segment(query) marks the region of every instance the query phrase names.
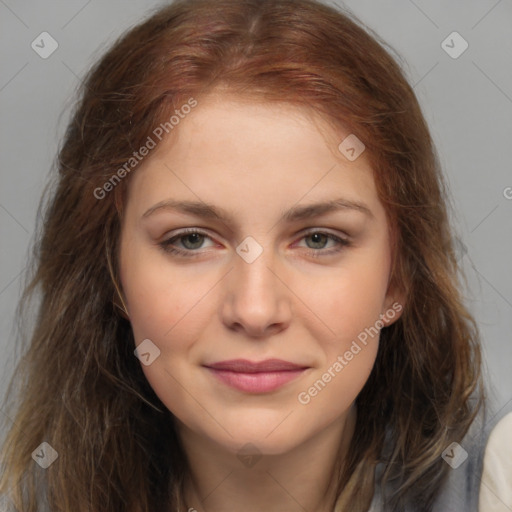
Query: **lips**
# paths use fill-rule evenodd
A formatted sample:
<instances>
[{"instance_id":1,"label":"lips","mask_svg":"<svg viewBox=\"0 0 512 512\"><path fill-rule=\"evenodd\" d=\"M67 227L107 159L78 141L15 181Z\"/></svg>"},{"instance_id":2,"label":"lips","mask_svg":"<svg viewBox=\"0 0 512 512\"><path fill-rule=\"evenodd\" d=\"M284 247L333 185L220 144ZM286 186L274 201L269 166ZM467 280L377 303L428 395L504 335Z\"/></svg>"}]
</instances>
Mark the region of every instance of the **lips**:
<instances>
[{"instance_id":1,"label":"lips","mask_svg":"<svg viewBox=\"0 0 512 512\"><path fill-rule=\"evenodd\" d=\"M242 359L237 359L235 360L231 360L214 363L206 366L216 370L223 370L244 373L280 372L281 371L293 371L308 368L303 366L279 359L270 359L259 362L254 362Z\"/></svg>"},{"instance_id":2,"label":"lips","mask_svg":"<svg viewBox=\"0 0 512 512\"><path fill-rule=\"evenodd\" d=\"M278 359L270 359L263 361L257 362L241 359L236 359L209 364L205 366L215 377L225 384L238 390L249 393L266 393L274 391L302 375L309 367Z\"/></svg>"}]
</instances>

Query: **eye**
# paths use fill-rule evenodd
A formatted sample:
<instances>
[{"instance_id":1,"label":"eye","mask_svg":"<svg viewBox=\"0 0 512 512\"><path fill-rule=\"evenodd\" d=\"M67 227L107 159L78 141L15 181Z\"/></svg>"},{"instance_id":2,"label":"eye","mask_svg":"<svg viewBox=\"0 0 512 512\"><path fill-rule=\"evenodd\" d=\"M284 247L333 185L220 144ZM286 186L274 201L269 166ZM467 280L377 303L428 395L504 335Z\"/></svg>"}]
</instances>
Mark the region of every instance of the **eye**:
<instances>
[{"instance_id":1,"label":"eye","mask_svg":"<svg viewBox=\"0 0 512 512\"><path fill-rule=\"evenodd\" d=\"M205 238L210 238L208 234L195 228L191 228L182 231L169 239L163 241L158 245L167 253L169 253L187 257L194 257L199 255L202 253L192 254L201 247ZM174 245L176 241L181 241L186 250L178 248Z\"/></svg>"},{"instance_id":2,"label":"eye","mask_svg":"<svg viewBox=\"0 0 512 512\"><path fill-rule=\"evenodd\" d=\"M159 243L159 246L167 253L185 257L198 257L204 253L197 250L203 248L204 240L212 238L205 232L196 228L189 228L182 231L170 238ZM315 257L328 256L340 252L346 247L352 245L348 239L342 238L331 233L324 232L319 230L313 230L301 236L300 240L312 240L312 244L306 244L310 251L311 256ZM329 241L334 242L334 247L327 250L323 250ZM185 249L176 247L176 242L180 242Z\"/></svg>"},{"instance_id":3,"label":"eye","mask_svg":"<svg viewBox=\"0 0 512 512\"><path fill-rule=\"evenodd\" d=\"M348 239L337 236L331 233L325 232L318 230L313 230L304 234L301 240L312 240L312 244L306 244L308 248L312 249L311 255L314 257L328 256L339 252L352 244ZM319 250L325 248L325 244L329 242L329 241L334 242L334 247L327 250Z\"/></svg>"}]
</instances>

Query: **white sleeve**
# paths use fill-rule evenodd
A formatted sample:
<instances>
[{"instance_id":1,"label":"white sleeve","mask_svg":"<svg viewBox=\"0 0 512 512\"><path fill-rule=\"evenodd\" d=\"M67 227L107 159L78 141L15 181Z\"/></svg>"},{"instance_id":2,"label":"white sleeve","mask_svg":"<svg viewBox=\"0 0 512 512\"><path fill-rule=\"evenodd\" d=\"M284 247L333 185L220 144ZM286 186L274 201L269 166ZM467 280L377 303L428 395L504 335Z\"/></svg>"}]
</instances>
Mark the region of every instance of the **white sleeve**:
<instances>
[{"instance_id":1,"label":"white sleeve","mask_svg":"<svg viewBox=\"0 0 512 512\"><path fill-rule=\"evenodd\" d=\"M484 455L483 470L479 495L479 512L512 512L512 413L508 413L495 426L492 430L488 439Z\"/></svg>"}]
</instances>

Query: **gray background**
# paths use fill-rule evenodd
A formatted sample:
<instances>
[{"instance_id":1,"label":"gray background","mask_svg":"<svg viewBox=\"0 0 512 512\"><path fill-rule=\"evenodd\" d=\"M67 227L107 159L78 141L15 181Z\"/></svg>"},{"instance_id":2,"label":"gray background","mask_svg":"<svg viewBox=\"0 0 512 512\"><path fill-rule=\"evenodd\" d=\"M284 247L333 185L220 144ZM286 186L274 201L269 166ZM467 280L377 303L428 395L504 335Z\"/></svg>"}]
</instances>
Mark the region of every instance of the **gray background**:
<instances>
[{"instance_id":1,"label":"gray background","mask_svg":"<svg viewBox=\"0 0 512 512\"><path fill-rule=\"evenodd\" d=\"M501 406L512 400L512 274L510 270L512 243L512 0L455 1L397 0L382 2L375 0L351 1L337 3L346 7L390 44L406 61L405 71L418 96L435 141L451 192L456 213L453 221L461 241L460 257L468 277L467 302L481 329L489 375ZM38 203L69 116L69 111L79 79L115 38L163 3L149 0L123 1L76 0L42 1L0 0L0 125L1 177L0 200L0 354L0 396L4 393L18 354L13 319L34 230ZM50 33L60 46L49 58L43 59L31 48L31 44L44 31ZM450 57L440 45L455 30L469 43L468 49L457 58ZM460 49L458 41L450 44Z\"/></svg>"}]
</instances>

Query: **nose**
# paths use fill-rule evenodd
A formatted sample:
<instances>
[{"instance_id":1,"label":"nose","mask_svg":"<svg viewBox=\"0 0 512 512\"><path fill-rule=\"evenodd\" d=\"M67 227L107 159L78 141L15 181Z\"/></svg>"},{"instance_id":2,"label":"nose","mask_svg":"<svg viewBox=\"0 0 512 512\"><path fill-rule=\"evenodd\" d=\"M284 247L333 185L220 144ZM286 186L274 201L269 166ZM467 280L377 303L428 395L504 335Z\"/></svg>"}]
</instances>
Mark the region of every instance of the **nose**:
<instances>
[{"instance_id":1,"label":"nose","mask_svg":"<svg viewBox=\"0 0 512 512\"><path fill-rule=\"evenodd\" d=\"M291 307L291 290L287 287L281 266L277 265L277 260L270 249L265 248L259 256L250 263L236 253L234 260L234 267L226 277L226 293L222 306L222 315L225 325L229 328L246 334L252 338L265 338L286 329L290 322L292 314Z\"/></svg>"}]
</instances>

